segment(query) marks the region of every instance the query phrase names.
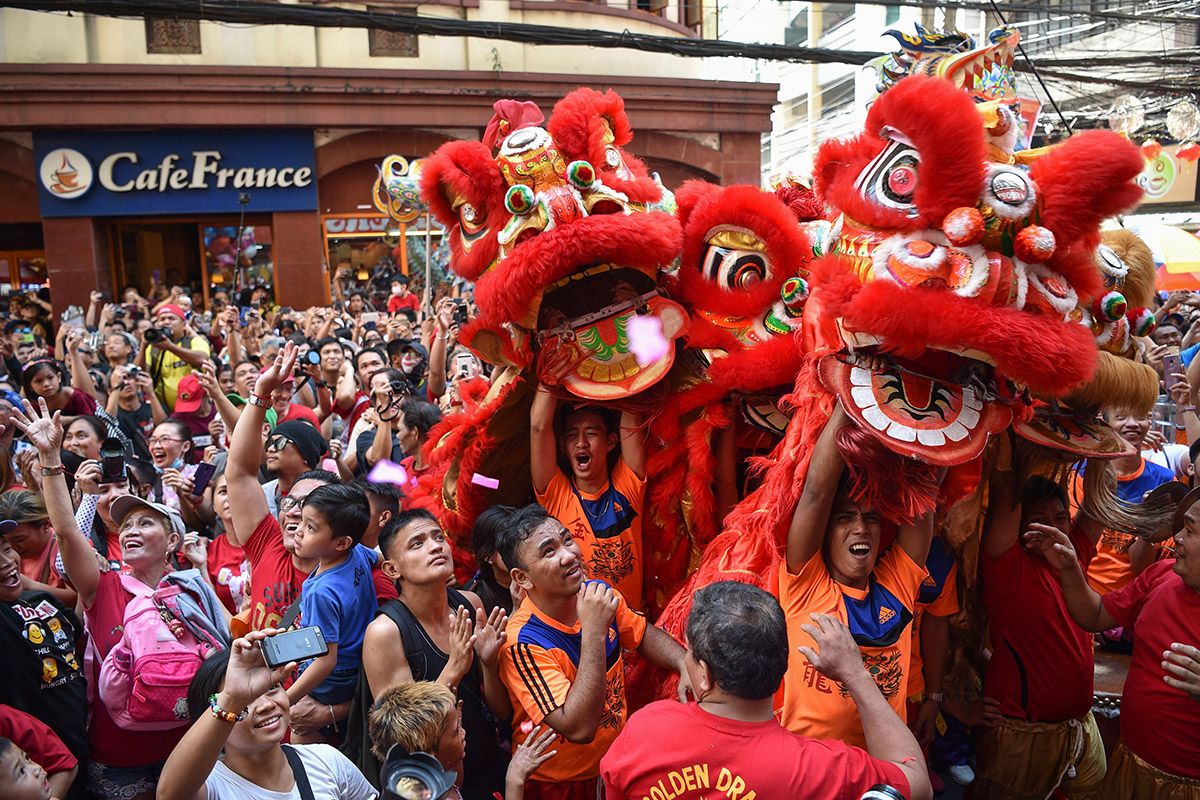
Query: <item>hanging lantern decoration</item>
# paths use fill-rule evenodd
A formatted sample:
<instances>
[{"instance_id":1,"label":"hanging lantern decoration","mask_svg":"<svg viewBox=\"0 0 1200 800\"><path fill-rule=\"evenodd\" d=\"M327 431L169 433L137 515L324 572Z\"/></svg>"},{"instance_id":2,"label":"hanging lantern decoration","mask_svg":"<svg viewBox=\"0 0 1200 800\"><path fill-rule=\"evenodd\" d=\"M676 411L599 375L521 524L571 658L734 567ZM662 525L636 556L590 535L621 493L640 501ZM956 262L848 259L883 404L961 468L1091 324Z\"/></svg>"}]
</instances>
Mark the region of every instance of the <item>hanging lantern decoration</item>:
<instances>
[{"instance_id":1,"label":"hanging lantern decoration","mask_svg":"<svg viewBox=\"0 0 1200 800\"><path fill-rule=\"evenodd\" d=\"M1167 129L1171 137L1179 141L1195 140L1200 133L1200 109L1188 99L1177 104L1168 112L1166 120Z\"/></svg>"},{"instance_id":2,"label":"hanging lantern decoration","mask_svg":"<svg viewBox=\"0 0 1200 800\"><path fill-rule=\"evenodd\" d=\"M1110 108L1108 116L1108 124L1111 129L1130 137L1143 127L1145 120L1145 110L1142 101L1133 95L1125 94L1116 98Z\"/></svg>"},{"instance_id":3,"label":"hanging lantern decoration","mask_svg":"<svg viewBox=\"0 0 1200 800\"><path fill-rule=\"evenodd\" d=\"M1200 159L1200 145L1195 141L1200 135L1200 109L1189 100L1183 100L1172 108L1167 115L1167 129L1169 134L1181 144L1176 153L1177 159L1194 162Z\"/></svg>"}]
</instances>

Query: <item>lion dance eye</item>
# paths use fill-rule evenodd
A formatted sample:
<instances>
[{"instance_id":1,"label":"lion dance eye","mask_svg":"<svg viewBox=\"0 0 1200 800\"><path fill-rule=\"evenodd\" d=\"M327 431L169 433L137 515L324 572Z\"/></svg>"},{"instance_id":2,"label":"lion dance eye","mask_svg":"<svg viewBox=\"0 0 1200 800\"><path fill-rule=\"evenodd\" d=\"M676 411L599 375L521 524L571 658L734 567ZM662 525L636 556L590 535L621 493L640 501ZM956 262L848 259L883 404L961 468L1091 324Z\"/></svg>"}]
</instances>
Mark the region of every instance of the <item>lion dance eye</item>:
<instances>
[{"instance_id":1,"label":"lion dance eye","mask_svg":"<svg viewBox=\"0 0 1200 800\"><path fill-rule=\"evenodd\" d=\"M705 255L702 271L706 278L718 284L720 288L728 290L747 289L757 285L767 276L768 270L763 253L710 245Z\"/></svg>"},{"instance_id":2,"label":"lion dance eye","mask_svg":"<svg viewBox=\"0 0 1200 800\"><path fill-rule=\"evenodd\" d=\"M910 212L913 206L913 197L918 184L920 158L915 148L900 141L890 141L883 151L865 167L856 180L856 185L867 200L887 208Z\"/></svg>"},{"instance_id":3,"label":"lion dance eye","mask_svg":"<svg viewBox=\"0 0 1200 800\"><path fill-rule=\"evenodd\" d=\"M911 200L917 184L917 172L911 165L903 164L895 167L891 170L887 178L887 189L890 196L895 200Z\"/></svg>"},{"instance_id":4,"label":"lion dance eye","mask_svg":"<svg viewBox=\"0 0 1200 800\"><path fill-rule=\"evenodd\" d=\"M756 254L752 256L745 256L739 259L734 267L734 271L728 282L731 288L748 289L760 283L765 276L765 268L760 255Z\"/></svg>"}]
</instances>

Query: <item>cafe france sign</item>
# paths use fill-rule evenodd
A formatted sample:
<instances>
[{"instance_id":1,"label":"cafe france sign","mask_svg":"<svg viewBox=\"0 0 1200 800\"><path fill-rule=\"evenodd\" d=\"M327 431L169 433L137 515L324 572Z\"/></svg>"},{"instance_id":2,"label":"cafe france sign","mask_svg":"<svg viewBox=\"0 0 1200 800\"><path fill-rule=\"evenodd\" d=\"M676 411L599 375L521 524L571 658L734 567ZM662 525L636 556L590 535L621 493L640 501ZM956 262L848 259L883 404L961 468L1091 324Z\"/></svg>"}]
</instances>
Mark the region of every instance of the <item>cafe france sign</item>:
<instances>
[{"instance_id":1,"label":"cafe france sign","mask_svg":"<svg viewBox=\"0 0 1200 800\"><path fill-rule=\"evenodd\" d=\"M34 138L40 204L43 217L205 214L237 214L240 210L239 195L249 195L246 212L305 211L318 208L313 132L305 130L248 131L198 131L37 133Z\"/></svg>"}]
</instances>

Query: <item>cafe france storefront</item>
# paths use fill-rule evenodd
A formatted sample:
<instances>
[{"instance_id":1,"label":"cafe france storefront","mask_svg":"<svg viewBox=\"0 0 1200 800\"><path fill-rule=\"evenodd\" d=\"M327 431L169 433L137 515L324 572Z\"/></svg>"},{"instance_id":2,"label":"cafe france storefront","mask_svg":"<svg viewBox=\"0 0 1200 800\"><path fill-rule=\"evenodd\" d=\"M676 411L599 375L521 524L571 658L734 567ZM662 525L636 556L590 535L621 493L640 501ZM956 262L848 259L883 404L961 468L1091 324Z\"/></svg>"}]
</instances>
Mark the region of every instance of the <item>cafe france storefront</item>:
<instances>
[{"instance_id":1,"label":"cafe france storefront","mask_svg":"<svg viewBox=\"0 0 1200 800\"><path fill-rule=\"evenodd\" d=\"M291 277L280 259L297 250L291 217L298 215L315 225L318 202L313 133L308 130L200 130L196 131L88 132L34 134L34 149L40 209L48 240L57 226L91 235L109 268L108 293L119 293L124 286L134 286L145 295L154 284L188 286L195 297L206 302L212 290L223 289L232 293L255 286L283 287ZM299 238L320 244L319 231ZM322 260L319 250L307 259ZM56 242L47 242L52 255ZM291 240L281 246L281 235Z\"/></svg>"}]
</instances>

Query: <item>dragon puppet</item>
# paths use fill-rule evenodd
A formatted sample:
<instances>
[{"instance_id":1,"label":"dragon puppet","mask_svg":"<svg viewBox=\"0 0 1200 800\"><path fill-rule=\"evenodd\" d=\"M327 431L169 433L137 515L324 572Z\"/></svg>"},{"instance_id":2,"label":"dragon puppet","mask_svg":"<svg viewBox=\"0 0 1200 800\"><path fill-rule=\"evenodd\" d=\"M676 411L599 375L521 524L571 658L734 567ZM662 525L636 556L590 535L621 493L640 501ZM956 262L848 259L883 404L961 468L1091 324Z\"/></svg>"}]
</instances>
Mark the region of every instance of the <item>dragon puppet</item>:
<instances>
[{"instance_id":1,"label":"dragon puppet","mask_svg":"<svg viewBox=\"0 0 1200 800\"><path fill-rule=\"evenodd\" d=\"M547 122L534 104L501 100L482 142L457 141L444 145L423 164L421 190L433 213L449 229L453 271L474 282L479 314L460 335L460 341L497 367L491 384L431 432L430 471L421 479L420 500L436 511L458 545L457 563L469 570L468 534L474 518L487 503L526 503L531 494L528 466L528 406L538 382L551 380L539 367L553 354L569 362L565 376L553 376L557 391L572 402L638 409L650 418L646 522L647 598L659 609L685 577L701 547L716 534L720 517L737 499L736 492L717 489L735 482L738 442L718 457L720 432L738 427L744 448L768 450L782 433L788 416L777 404L801 363L793 340L808 292L806 267L813 249L804 226L822 216L812 191L790 183L772 194L751 186L720 187L693 180L672 195L624 148L633 136L619 95L579 88L558 103ZM652 318L671 346L664 358L641 364L633 352L629 326L634 317ZM487 491L472 480L476 474L500 477L501 489Z\"/></svg>"},{"instance_id":2,"label":"dragon puppet","mask_svg":"<svg viewBox=\"0 0 1200 800\"><path fill-rule=\"evenodd\" d=\"M822 143L814 162L813 185L833 224L809 269L811 289L799 334L790 338L801 359L792 391L783 401L793 410L782 439L769 456L754 460L763 480L731 513L659 620L668 631L681 632L694 590L718 579L743 580L774 591L783 535L803 486L809 455L836 402L854 423L839 431L838 445L850 469L851 493L898 523L936 508L947 509L979 488L988 439L1009 429L1039 451L1061 451L1061 461L1120 455L1124 446L1093 418L1104 387L1095 384L1100 336L1128 344L1125 336L1144 332L1143 311L1130 311L1108 275L1122 273L1119 257L1108 273L1096 262L1102 220L1136 205L1142 159L1135 147L1117 134L1092 130L1035 153L1013 152L1024 120L1010 75L1016 32L995 33L981 49L966 36L933 36L919 30L883 77L861 133L849 139ZM1105 365L1128 374L1142 366L1127 360ZM940 466L950 470L940 488L934 470ZM1145 396L1144 387L1124 391Z\"/></svg>"},{"instance_id":3,"label":"dragon puppet","mask_svg":"<svg viewBox=\"0 0 1200 800\"><path fill-rule=\"evenodd\" d=\"M462 343L496 367L490 387L464 398L464 411L449 416L431 433L430 470L421 480L419 492L455 539L460 567L470 568L469 531L475 517L487 505L500 502L524 504L531 495L528 461L529 404L538 382L537 366L551 352L567 358L570 368L557 378L558 390L575 401L604 404L637 403L656 396L675 362L674 348L653 363L640 363L631 351L628 326L634 316L651 317L667 341L676 340L690 320L684 308L657 290L679 257L681 232L672 194L649 176L643 164L622 149L633 136L619 96L582 88L559 101L548 121L532 102L500 101L482 142L454 141L442 146L424 163L421 191L432 212L449 231L452 270L473 283L479 313L459 335ZM473 480L476 475L497 476L501 487L486 491Z\"/></svg>"}]
</instances>

